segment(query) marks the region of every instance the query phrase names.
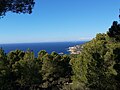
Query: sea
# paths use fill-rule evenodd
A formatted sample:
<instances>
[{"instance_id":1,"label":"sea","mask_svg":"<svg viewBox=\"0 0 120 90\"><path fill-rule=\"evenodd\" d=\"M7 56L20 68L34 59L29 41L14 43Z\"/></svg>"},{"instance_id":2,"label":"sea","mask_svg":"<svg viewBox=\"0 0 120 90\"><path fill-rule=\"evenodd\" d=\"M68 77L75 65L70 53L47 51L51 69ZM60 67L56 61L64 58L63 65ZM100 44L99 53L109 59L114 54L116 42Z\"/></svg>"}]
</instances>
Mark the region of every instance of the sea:
<instances>
[{"instance_id":1,"label":"sea","mask_svg":"<svg viewBox=\"0 0 120 90\"><path fill-rule=\"evenodd\" d=\"M37 57L39 51L42 50L46 50L49 54L54 51L54 52L66 54L70 54L70 51L69 53L68 48L76 45L80 45L85 43L88 41L73 41L69 42L48 42L34 43L18 43L14 44L16 43L12 44L0 44L0 47L4 50L6 54L10 52L11 51L18 50L16 49L25 51L29 49L33 51L36 57Z\"/></svg>"}]
</instances>

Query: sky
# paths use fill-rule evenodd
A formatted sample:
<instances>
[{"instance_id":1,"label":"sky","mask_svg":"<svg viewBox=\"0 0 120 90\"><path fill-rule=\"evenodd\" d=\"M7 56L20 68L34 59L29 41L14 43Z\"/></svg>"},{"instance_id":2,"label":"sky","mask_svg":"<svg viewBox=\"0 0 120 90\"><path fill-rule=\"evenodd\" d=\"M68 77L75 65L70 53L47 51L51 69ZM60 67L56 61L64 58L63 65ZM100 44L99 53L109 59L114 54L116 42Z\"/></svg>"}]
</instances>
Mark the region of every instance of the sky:
<instances>
[{"instance_id":1,"label":"sky","mask_svg":"<svg viewBox=\"0 0 120 90\"><path fill-rule=\"evenodd\" d=\"M106 33L106 32L110 27L111 26L113 21L119 21L118 15L119 17L120 0L35 0L36 2L34 9L32 14L17 14L9 12L8 12L4 18L0 19L0 43L21 43L40 42L52 42L71 41L90 40L95 37L96 33Z\"/></svg>"}]
</instances>

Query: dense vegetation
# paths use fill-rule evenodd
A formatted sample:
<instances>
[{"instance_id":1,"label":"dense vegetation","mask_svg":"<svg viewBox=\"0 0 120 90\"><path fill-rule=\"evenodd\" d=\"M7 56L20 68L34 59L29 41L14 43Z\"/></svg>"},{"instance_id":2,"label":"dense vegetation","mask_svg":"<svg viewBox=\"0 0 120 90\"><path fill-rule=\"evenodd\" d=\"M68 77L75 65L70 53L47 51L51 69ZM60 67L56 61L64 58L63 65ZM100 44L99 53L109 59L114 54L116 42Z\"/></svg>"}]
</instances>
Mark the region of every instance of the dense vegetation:
<instances>
[{"instance_id":1,"label":"dense vegetation","mask_svg":"<svg viewBox=\"0 0 120 90\"><path fill-rule=\"evenodd\" d=\"M74 76L73 74L72 78L74 86L75 89L82 90L90 89L91 90L119 90L120 85L120 24L119 24L115 21L114 20L113 24L109 30L106 34L97 34L96 37L89 42L84 45L81 54L77 56L78 57L72 59L71 61L73 72Z\"/></svg>"},{"instance_id":2,"label":"dense vegetation","mask_svg":"<svg viewBox=\"0 0 120 90\"><path fill-rule=\"evenodd\" d=\"M33 52L29 50L28 50L25 52L18 50L12 51L6 55L2 49L0 49L0 90L36 90L47 89L52 90L53 88L58 90L57 88L61 89L63 85L68 83L69 81L70 83L71 68L69 64L70 58L66 55L61 56L54 52L53 52L50 54L44 51L43 50L38 53L38 57L36 59L34 56Z\"/></svg>"},{"instance_id":3,"label":"dense vegetation","mask_svg":"<svg viewBox=\"0 0 120 90\"><path fill-rule=\"evenodd\" d=\"M38 58L34 57L34 53L32 51L28 50L26 52L19 50L12 51L7 54L6 55L4 51L1 47L0 52L0 90L119 90L120 86L120 34L120 24L119 24L115 21L106 34L100 34L102 33L97 34L95 38L83 45L83 49L79 55L60 55L54 52L50 54L43 50L38 53Z\"/></svg>"}]
</instances>

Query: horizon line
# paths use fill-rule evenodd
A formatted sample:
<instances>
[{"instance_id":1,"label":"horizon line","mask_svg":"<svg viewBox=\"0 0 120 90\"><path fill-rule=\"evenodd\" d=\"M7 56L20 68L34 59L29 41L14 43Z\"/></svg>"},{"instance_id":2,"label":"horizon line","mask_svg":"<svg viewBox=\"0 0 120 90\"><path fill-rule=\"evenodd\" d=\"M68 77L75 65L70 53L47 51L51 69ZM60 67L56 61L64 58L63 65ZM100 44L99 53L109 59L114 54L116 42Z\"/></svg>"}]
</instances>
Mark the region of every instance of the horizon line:
<instances>
[{"instance_id":1,"label":"horizon line","mask_svg":"<svg viewBox=\"0 0 120 90\"><path fill-rule=\"evenodd\" d=\"M51 43L64 42L74 42L87 41L85 42L92 40L90 39L88 40L77 40L65 41L47 41L35 42L12 42L4 43L0 43L1 44L23 44L36 43Z\"/></svg>"}]
</instances>

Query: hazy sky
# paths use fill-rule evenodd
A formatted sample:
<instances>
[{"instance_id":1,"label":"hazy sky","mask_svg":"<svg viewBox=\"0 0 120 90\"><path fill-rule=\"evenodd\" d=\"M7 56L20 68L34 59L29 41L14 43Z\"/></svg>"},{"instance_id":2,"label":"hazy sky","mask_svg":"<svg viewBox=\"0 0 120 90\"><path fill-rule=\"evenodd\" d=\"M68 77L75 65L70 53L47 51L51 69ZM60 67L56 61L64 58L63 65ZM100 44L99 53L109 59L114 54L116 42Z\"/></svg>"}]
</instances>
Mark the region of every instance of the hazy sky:
<instances>
[{"instance_id":1,"label":"hazy sky","mask_svg":"<svg viewBox=\"0 0 120 90\"><path fill-rule=\"evenodd\" d=\"M31 15L25 14L14 14L10 12L6 14L6 16L2 19L0 19L0 43L14 43L41 42L60 41L70 41L83 40L87 40L95 37L96 33L102 33L106 32L111 25L113 21L119 21L118 17L120 5L120 0L36 0L36 2L35 6Z\"/></svg>"}]
</instances>

